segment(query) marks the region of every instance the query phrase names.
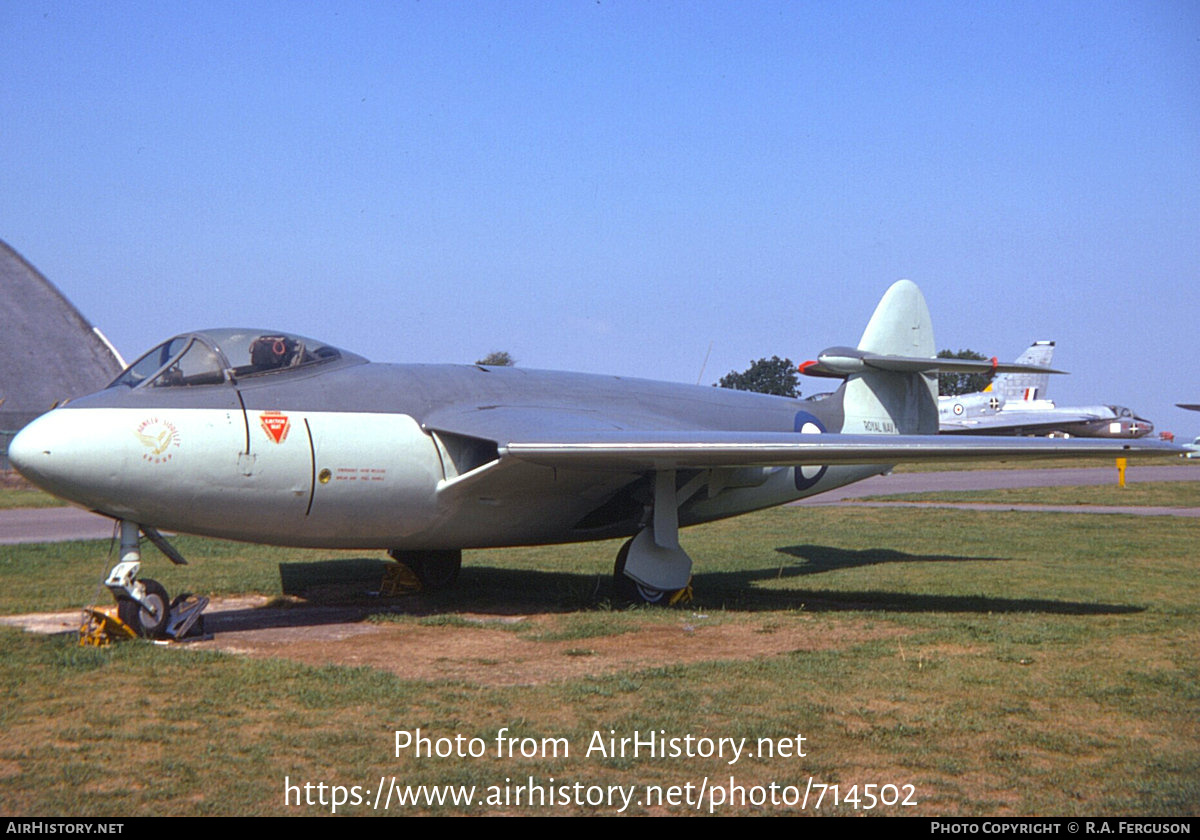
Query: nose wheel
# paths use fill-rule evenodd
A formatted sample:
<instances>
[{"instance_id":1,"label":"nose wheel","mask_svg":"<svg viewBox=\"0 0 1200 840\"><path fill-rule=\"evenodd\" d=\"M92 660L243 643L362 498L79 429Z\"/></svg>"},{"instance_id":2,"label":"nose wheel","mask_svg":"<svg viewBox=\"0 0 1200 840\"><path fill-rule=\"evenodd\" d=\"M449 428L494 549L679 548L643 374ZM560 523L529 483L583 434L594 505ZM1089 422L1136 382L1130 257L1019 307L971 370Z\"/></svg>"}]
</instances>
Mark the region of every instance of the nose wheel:
<instances>
[{"instance_id":1,"label":"nose wheel","mask_svg":"<svg viewBox=\"0 0 1200 840\"><path fill-rule=\"evenodd\" d=\"M144 591L140 602L128 597L118 597L118 617L143 638L157 639L164 638L170 615L170 602L166 589L157 581L150 579L142 579L140 583Z\"/></svg>"}]
</instances>

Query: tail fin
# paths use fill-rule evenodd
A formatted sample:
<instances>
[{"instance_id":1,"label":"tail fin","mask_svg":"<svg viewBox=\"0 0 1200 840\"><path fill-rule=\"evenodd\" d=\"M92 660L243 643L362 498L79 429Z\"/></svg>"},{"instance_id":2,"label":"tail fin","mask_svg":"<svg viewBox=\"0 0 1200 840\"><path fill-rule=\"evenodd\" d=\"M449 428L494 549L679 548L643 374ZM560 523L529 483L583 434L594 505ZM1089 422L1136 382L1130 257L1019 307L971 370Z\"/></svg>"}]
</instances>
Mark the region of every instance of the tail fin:
<instances>
[{"instance_id":1,"label":"tail fin","mask_svg":"<svg viewBox=\"0 0 1200 840\"><path fill-rule=\"evenodd\" d=\"M842 391L844 420L843 433L935 434L938 430L937 392L936 363L932 363L929 370L889 370L868 366L848 376ZM889 288L876 308L858 345L858 351L881 356L900 356L914 360L935 358L936 354L931 319L923 294L910 280L899 280Z\"/></svg>"},{"instance_id":2,"label":"tail fin","mask_svg":"<svg viewBox=\"0 0 1200 840\"><path fill-rule=\"evenodd\" d=\"M988 390L992 391L1008 401L1047 399L1049 373L1000 373L995 376ZM1055 341L1036 341L1016 360L1018 364L1035 365L1047 368L1051 364L1055 349Z\"/></svg>"}]
</instances>

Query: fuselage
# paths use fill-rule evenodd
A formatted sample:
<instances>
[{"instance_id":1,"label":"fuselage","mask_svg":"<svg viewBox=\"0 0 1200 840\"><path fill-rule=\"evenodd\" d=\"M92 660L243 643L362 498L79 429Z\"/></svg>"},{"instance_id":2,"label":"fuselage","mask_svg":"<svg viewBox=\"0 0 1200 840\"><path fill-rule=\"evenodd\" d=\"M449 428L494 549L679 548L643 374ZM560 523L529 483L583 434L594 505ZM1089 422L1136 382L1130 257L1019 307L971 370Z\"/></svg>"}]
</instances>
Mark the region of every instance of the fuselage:
<instances>
[{"instance_id":1,"label":"fuselage","mask_svg":"<svg viewBox=\"0 0 1200 840\"><path fill-rule=\"evenodd\" d=\"M360 357L317 344L326 355L293 356L284 364L252 358L264 339L278 339L277 348L304 347L305 339L259 331L215 331L184 335L151 351L108 388L44 415L17 435L9 455L22 474L51 493L110 516L174 531L281 545L359 548L437 549L576 541L634 534L644 522L652 491L646 475L616 471L570 471L512 462L499 456L505 443L569 429L576 432L694 430L797 432L841 431L841 400L803 401L721 389L607 376L478 366L373 364ZM679 476L702 484L679 509L680 524L692 524L782 503L879 473L883 466L716 469ZM244 346L250 336L252 352L239 360L224 345Z\"/></svg>"}]
</instances>

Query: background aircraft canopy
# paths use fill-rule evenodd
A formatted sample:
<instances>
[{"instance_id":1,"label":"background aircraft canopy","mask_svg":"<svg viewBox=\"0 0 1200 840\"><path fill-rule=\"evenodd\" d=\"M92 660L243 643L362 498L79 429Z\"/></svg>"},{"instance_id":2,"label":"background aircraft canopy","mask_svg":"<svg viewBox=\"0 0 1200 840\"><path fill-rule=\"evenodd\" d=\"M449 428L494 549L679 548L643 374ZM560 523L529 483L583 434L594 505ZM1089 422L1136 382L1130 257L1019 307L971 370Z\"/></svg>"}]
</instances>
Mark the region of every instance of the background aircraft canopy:
<instances>
[{"instance_id":1,"label":"background aircraft canopy","mask_svg":"<svg viewBox=\"0 0 1200 840\"><path fill-rule=\"evenodd\" d=\"M169 387L219 384L225 381L225 372L229 371L235 379L286 371L340 359L344 354L338 348L301 336L275 331L247 329L220 329L179 335L150 350L127 368L109 387Z\"/></svg>"}]
</instances>

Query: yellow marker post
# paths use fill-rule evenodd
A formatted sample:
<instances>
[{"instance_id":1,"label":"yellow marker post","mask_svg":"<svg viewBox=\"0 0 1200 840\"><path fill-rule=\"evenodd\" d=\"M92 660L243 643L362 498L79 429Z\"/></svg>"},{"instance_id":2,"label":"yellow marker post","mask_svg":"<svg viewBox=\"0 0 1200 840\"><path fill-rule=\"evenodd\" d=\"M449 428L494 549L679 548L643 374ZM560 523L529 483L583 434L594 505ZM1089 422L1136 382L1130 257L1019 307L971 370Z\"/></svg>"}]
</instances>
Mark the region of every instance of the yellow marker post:
<instances>
[{"instance_id":1,"label":"yellow marker post","mask_svg":"<svg viewBox=\"0 0 1200 840\"><path fill-rule=\"evenodd\" d=\"M1121 457L1116 459L1116 463L1118 471L1118 483L1119 487L1124 488L1126 487L1126 478L1127 458Z\"/></svg>"}]
</instances>

